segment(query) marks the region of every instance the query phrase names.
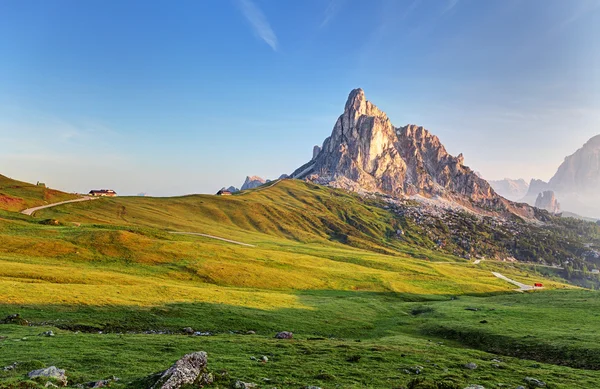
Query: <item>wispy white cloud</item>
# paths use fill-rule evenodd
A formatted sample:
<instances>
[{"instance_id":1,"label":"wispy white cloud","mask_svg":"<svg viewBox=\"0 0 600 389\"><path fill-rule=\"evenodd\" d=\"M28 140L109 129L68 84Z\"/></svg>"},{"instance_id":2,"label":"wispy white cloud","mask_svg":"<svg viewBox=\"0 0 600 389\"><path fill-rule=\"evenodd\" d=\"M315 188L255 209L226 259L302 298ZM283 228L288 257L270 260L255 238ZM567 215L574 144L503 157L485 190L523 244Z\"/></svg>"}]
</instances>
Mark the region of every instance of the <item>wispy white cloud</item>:
<instances>
[{"instance_id":1,"label":"wispy white cloud","mask_svg":"<svg viewBox=\"0 0 600 389\"><path fill-rule=\"evenodd\" d=\"M250 0L238 0L239 7L243 14L250 24L257 36L264 41L275 51L277 51L278 45L278 40L266 17L260 8L255 3Z\"/></svg>"},{"instance_id":2,"label":"wispy white cloud","mask_svg":"<svg viewBox=\"0 0 600 389\"><path fill-rule=\"evenodd\" d=\"M574 8L572 13L565 18L560 24L560 27L563 28L572 23L585 16L590 13L600 9L600 0L583 0Z\"/></svg>"},{"instance_id":3,"label":"wispy white cloud","mask_svg":"<svg viewBox=\"0 0 600 389\"><path fill-rule=\"evenodd\" d=\"M324 13L322 21L319 27L320 28L322 28L326 26L340 10L344 0L330 0Z\"/></svg>"},{"instance_id":4,"label":"wispy white cloud","mask_svg":"<svg viewBox=\"0 0 600 389\"><path fill-rule=\"evenodd\" d=\"M451 11L459 2L459 0L448 0L447 3L447 4L442 14L445 14Z\"/></svg>"}]
</instances>

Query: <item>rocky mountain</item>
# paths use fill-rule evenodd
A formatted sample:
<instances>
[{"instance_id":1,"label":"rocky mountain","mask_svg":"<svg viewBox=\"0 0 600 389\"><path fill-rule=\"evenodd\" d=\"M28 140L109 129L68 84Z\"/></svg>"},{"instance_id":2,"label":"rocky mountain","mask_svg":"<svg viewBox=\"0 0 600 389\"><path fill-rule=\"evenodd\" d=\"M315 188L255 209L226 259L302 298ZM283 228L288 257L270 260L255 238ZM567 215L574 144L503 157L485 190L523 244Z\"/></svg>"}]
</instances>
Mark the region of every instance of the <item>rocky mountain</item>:
<instances>
[{"instance_id":1,"label":"rocky mountain","mask_svg":"<svg viewBox=\"0 0 600 389\"><path fill-rule=\"evenodd\" d=\"M538 195L544 191L549 189L548 183L542 180L536 179L532 179L529 184L528 190L525 196L518 201L534 206Z\"/></svg>"},{"instance_id":2,"label":"rocky mountain","mask_svg":"<svg viewBox=\"0 0 600 389\"><path fill-rule=\"evenodd\" d=\"M255 188L264 184L269 181L257 176L247 176L240 190L244 190L251 189Z\"/></svg>"},{"instance_id":3,"label":"rocky mountain","mask_svg":"<svg viewBox=\"0 0 600 389\"><path fill-rule=\"evenodd\" d=\"M542 191L538 196L535 203L535 207L546 210L552 214L556 214L560 212L560 205L557 200L553 191Z\"/></svg>"},{"instance_id":4,"label":"rocky mountain","mask_svg":"<svg viewBox=\"0 0 600 389\"><path fill-rule=\"evenodd\" d=\"M438 196L462 203L476 204L481 206L506 208L506 200L502 199L485 180L479 177L468 167L464 165L463 155L453 156L448 153L437 137L421 126L409 125L402 127L394 127L385 113L366 99L362 89L356 89L350 92L343 114L339 117L330 136L326 138L320 151L313 154L313 159L299 168L292 174L293 178L305 179L318 183L357 191L385 193L395 197L417 195L428 197Z\"/></svg>"},{"instance_id":5,"label":"rocky mountain","mask_svg":"<svg viewBox=\"0 0 600 389\"><path fill-rule=\"evenodd\" d=\"M531 180L528 193L520 200L534 206L539 194L545 191L552 191L561 204L561 208L567 211L587 217L600 218L600 135L597 135L584 144L584 146L571 155L565 158L564 162L560 165L556 173L548 183L541 180Z\"/></svg>"},{"instance_id":6,"label":"rocky mountain","mask_svg":"<svg viewBox=\"0 0 600 389\"><path fill-rule=\"evenodd\" d=\"M488 182L497 193L502 196L512 201L518 201L522 199L527 193L529 188L529 184L523 179L512 179L506 178L501 180L488 180Z\"/></svg>"},{"instance_id":7,"label":"rocky mountain","mask_svg":"<svg viewBox=\"0 0 600 389\"><path fill-rule=\"evenodd\" d=\"M568 193L583 193L594 192L598 193L600 190L600 135L597 135L584 144L584 146L571 155L565 158L564 162L560 165L556 173L549 181L548 186L557 192Z\"/></svg>"}]
</instances>

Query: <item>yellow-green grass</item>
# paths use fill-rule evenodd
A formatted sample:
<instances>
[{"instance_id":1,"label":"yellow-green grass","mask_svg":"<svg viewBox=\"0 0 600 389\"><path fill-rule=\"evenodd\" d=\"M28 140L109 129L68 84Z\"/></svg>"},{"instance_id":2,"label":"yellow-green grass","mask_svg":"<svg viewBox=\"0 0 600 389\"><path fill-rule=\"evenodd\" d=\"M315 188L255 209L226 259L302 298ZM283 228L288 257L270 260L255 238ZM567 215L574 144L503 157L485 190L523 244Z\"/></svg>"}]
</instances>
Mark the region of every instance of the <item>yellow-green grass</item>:
<instances>
[{"instance_id":1,"label":"yellow-green grass","mask_svg":"<svg viewBox=\"0 0 600 389\"><path fill-rule=\"evenodd\" d=\"M174 198L120 198L65 205L40 211L35 217L25 220L0 219L0 282L0 289L6 302L47 304L57 300L67 303L94 304L152 305L168 302L213 301L234 305L247 304L248 296L258 296L257 290L266 291L251 307L278 307L294 303L293 291L306 290L374 291L423 295L449 295L511 291L513 286L493 276L489 270L424 248L417 258L410 256L411 248L386 232L394 229L392 215L353 194L287 179L270 188L235 196L190 196ZM204 237L170 234L167 230L202 232L253 244L257 247L245 247ZM57 219L63 226L50 226L38 223L46 219ZM337 241L342 235L344 243Z\"/></svg>"},{"instance_id":2,"label":"yellow-green grass","mask_svg":"<svg viewBox=\"0 0 600 389\"><path fill-rule=\"evenodd\" d=\"M20 211L25 209L48 204L74 199L80 196L63 192L32 184L11 179L0 174L0 210L13 211Z\"/></svg>"}]
</instances>

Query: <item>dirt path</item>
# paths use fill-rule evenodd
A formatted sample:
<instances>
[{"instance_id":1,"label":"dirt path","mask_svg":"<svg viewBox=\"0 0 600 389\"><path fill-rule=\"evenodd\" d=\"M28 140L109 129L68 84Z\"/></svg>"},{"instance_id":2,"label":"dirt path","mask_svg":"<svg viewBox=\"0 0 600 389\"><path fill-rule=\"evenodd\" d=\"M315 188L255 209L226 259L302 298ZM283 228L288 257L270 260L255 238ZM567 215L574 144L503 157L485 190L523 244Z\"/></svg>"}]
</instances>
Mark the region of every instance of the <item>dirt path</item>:
<instances>
[{"instance_id":1,"label":"dirt path","mask_svg":"<svg viewBox=\"0 0 600 389\"><path fill-rule=\"evenodd\" d=\"M501 274L496 272L492 272L493 275L510 283L514 285L518 286L520 291L526 291L535 289L535 287L533 286L527 285L511 279Z\"/></svg>"},{"instance_id":2,"label":"dirt path","mask_svg":"<svg viewBox=\"0 0 600 389\"><path fill-rule=\"evenodd\" d=\"M255 247L257 246L253 245L236 241L219 237L206 234L190 232L169 232L172 234L185 235L189 235L200 236L212 239L220 240L226 242L243 246L250 247Z\"/></svg>"},{"instance_id":3,"label":"dirt path","mask_svg":"<svg viewBox=\"0 0 600 389\"><path fill-rule=\"evenodd\" d=\"M96 198L86 196L78 199L71 200L54 203L42 206L35 207L26 209L20 212L23 214L31 216L34 212L44 209L70 203L86 201L95 200Z\"/></svg>"}]
</instances>

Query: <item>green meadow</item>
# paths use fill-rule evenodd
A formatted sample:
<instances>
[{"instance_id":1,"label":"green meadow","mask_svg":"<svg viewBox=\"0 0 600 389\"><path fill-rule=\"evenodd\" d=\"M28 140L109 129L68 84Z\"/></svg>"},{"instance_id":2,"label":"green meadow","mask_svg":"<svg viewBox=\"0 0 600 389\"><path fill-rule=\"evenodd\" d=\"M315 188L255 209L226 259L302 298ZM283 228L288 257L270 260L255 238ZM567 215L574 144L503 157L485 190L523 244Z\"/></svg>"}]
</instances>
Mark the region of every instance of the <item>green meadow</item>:
<instances>
[{"instance_id":1,"label":"green meadow","mask_svg":"<svg viewBox=\"0 0 600 389\"><path fill-rule=\"evenodd\" d=\"M165 369L185 353L203 350L209 353L209 368L218 378L213 387L229 388L238 380L255 383L262 388L300 388L312 385L324 388L463 388L475 383L490 388L526 386L525 377L534 377L547 383L548 388L600 387L600 317L600 300L596 292L577 288L558 278L548 278L516 264L488 261L477 264L419 244L419 233L405 228L405 236L398 238L399 219L376 202L345 192L289 179L231 196L198 195L168 198L134 197L106 198L45 209L27 217L5 207L0 213L0 319L16 312L31 325L0 324L0 368L18 362L15 369L0 372L0 388L43 387L45 383L26 380L27 370L52 365L66 369L70 386L117 375L116 387L147 387L147 376ZM515 286L491 275L493 270L526 283L543 282L545 289L527 293L515 292ZM202 236L175 234L171 232L202 233L251 245L246 246ZM293 340L274 340L278 331L293 331ZM186 326L210 336L188 336L182 331ZM39 205L30 201L32 188L26 190L21 205ZM13 197L18 198L17 184L8 183ZM54 337L37 336L48 329L55 333ZM65 193L47 202L56 202L68 197ZM251 359L268 356L266 364ZM479 366L474 370L463 366L471 362Z\"/></svg>"}]
</instances>

